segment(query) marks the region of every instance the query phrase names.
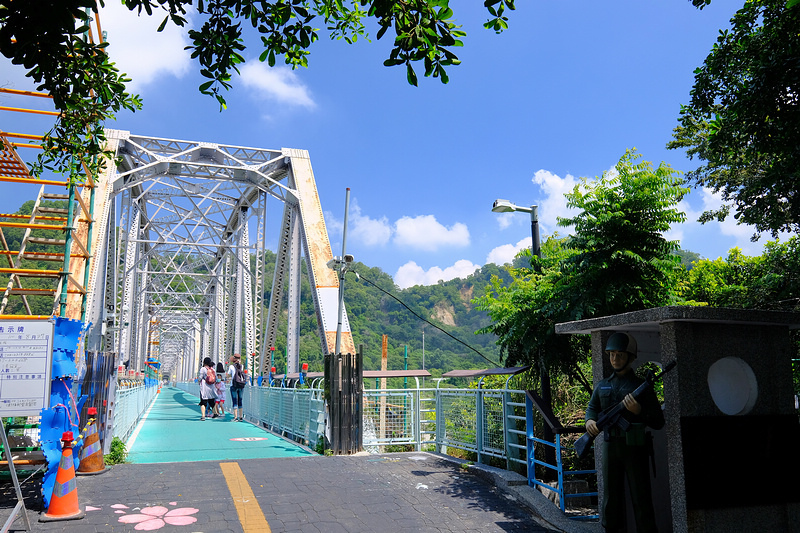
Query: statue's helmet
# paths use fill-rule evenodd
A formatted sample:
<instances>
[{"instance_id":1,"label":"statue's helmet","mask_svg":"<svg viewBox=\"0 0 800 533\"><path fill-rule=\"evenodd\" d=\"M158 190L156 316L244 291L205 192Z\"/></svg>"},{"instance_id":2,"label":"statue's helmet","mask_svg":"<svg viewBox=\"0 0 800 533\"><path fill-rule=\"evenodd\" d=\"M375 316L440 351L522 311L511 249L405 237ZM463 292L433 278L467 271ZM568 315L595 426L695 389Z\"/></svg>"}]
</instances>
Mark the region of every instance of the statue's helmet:
<instances>
[{"instance_id":1,"label":"statue's helmet","mask_svg":"<svg viewBox=\"0 0 800 533\"><path fill-rule=\"evenodd\" d=\"M622 351L626 352L632 356L637 357L637 344L634 337L626 333L620 332L616 332L608 338L605 349L606 352L615 351Z\"/></svg>"}]
</instances>

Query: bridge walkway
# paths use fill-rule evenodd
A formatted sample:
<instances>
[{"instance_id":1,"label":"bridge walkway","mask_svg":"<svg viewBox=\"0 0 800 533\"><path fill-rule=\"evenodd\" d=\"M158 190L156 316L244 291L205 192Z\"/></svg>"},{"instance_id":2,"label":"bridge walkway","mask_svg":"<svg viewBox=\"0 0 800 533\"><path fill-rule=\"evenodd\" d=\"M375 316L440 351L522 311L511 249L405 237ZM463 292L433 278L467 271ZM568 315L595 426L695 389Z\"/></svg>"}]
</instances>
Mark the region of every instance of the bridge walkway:
<instances>
[{"instance_id":1,"label":"bridge walkway","mask_svg":"<svg viewBox=\"0 0 800 533\"><path fill-rule=\"evenodd\" d=\"M313 456L312 451L275 435L247 422L234 422L231 413L215 419L209 418L201 422L198 398L174 387L163 387L141 422L128 440L129 462L134 464L187 462L192 461L259 459Z\"/></svg>"}]
</instances>

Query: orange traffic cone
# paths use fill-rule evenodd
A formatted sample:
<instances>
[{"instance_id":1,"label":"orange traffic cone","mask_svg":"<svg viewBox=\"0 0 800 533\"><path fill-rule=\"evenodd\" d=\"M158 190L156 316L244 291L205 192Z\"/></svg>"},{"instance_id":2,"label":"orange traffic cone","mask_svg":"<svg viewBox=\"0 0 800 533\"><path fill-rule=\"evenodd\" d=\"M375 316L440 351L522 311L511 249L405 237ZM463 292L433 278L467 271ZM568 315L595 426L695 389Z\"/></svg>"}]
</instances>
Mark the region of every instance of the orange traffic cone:
<instances>
[{"instance_id":1,"label":"orange traffic cone","mask_svg":"<svg viewBox=\"0 0 800 533\"><path fill-rule=\"evenodd\" d=\"M108 470L104 463L103 453L95 421L97 410L94 406L87 409L89 420L88 425L85 431L84 440L84 445L81 451L79 466L76 472L77 475L92 475L104 473Z\"/></svg>"},{"instance_id":2,"label":"orange traffic cone","mask_svg":"<svg viewBox=\"0 0 800 533\"><path fill-rule=\"evenodd\" d=\"M85 512L80 509L78 500L77 487L74 468L72 444L73 432L64 432L62 436L62 455L56 476L53 492L47 512L40 515L39 522L79 519L85 517Z\"/></svg>"}]
</instances>

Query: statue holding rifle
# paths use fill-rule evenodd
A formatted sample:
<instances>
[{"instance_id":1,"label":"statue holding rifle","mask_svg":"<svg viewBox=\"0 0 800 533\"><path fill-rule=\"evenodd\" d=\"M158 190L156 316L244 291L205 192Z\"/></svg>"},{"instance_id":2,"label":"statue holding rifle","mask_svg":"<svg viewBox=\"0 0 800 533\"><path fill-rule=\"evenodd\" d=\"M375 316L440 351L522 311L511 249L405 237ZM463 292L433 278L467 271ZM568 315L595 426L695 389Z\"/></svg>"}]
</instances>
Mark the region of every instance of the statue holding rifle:
<instances>
[{"instance_id":1,"label":"statue holding rifle","mask_svg":"<svg viewBox=\"0 0 800 533\"><path fill-rule=\"evenodd\" d=\"M610 336L605 349L615 373L601 381L593 391L586 412L586 434L581 440L581 449L576 445L579 455L585 454L585 449L600 432L604 432L602 473L604 480L602 522L606 531L616 533L625 531L625 504L624 485L627 478L633 505L637 533L656 533L655 516L652 500L648 459L652 452L651 436L645 428L661 429L665 423L663 412L653 389L647 382L635 375L631 365L637 356L637 343L633 337L625 333L617 332Z\"/></svg>"}]
</instances>

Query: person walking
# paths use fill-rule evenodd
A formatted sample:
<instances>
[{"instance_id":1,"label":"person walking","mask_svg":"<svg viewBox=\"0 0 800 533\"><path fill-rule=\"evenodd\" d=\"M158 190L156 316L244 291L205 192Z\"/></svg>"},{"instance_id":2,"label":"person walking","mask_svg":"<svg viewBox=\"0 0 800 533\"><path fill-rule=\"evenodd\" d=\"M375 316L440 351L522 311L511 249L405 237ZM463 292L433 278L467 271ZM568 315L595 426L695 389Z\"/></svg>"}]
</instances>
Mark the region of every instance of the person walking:
<instances>
[{"instance_id":1,"label":"person walking","mask_svg":"<svg viewBox=\"0 0 800 533\"><path fill-rule=\"evenodd\" d=\"M228 377L223 366L222 362L218 362L216 366L216 371L217 379L215 384L217 396L213 418L225 415L224 405L225 401L226 378Z\"/></svg>"},{"instance_id":2,"label":"person walking","mask_svg":"<svg viewBox=\"0 0 800 533\"><path fill-rule=\"evenodd\" d=\"M217 394L215 385L216 381L216 374L213 367L213 363L210 357L204 357L203 366L200 371L199 379L200 393L200 402L201 416L200 420L205 420L207 407L209 411L209 414L213 414L213 410L216 403Z\"/></svg>"},{"instance_id":3,"label":"person walking","mask_svg":"<svg viewBox=\"0 0 800 533\"><path fill-rule=\"evenodd\" d=\"M242 398L246 380L241 363L241 356L235 353L231 358L227 374L231 380L231 385L230 389L232 401L231 405L231 409L234 415L234 421L243 421Z\"/></svg>"}]
</instances>

